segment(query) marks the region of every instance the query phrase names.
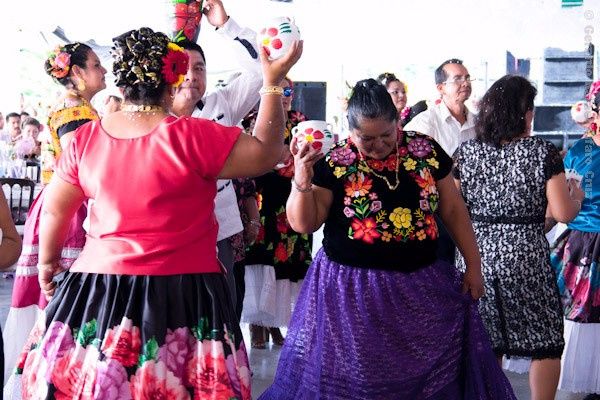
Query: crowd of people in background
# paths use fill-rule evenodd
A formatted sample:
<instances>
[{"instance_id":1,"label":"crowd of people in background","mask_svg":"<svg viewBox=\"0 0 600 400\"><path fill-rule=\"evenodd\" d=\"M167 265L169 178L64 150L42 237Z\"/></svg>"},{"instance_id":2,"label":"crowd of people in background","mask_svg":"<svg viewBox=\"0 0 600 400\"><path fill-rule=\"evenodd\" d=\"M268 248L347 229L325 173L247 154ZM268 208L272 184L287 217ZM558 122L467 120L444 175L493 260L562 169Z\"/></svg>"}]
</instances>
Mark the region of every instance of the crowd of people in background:
<instances>
[{"instance_id":1,"label":"crowd of people in background","mask_svg":"<svg viewBox=\"0 0 600 400\"><path fill-rule=\"evenodd\" d=\"M390 72L358 81L344 103L347 126L337 143L323 152L291 134L296 126L309 118L292 107L294 84L288 75L302 54L303 42L295 42L284 57L274 60L256 44L256 33L231 19L220 0L206 0L205 17L237 55L241 72L225 85L207 91L206 57L200 44L187 40L172 42L165 34L143 27L114 37L112 72L116 87L97 111L91 100L106 88L106 68L91 48L77 41L56 47L42 67L63 90L43 123L25 112L0 114L1 155L38 164L41 190L30 207L21 237L17 234L8 202L0 197L0 268L16 267L11 306L3 337L4 395L6 399L85 398L136 399L251 398L251 371L240 323L249 323L251 349L282 346L275 379L260 399L516 399L502 368L502 359L527 359L532 400L554 399L558 388L600 398L600 113L600 83L592 85L586 98L592 109L584 136L564 155L552 144L532 135L536 89L526 78L510 75L499 78L485 93L474 110L468 109L472 77L461 59L446 59L434 72L437 100L409 102L408 84ZM557 223L567 224L564 231L550 243L545 235ZM322 228L322 248L311 236Z\"/></svg>"}]
</instances>

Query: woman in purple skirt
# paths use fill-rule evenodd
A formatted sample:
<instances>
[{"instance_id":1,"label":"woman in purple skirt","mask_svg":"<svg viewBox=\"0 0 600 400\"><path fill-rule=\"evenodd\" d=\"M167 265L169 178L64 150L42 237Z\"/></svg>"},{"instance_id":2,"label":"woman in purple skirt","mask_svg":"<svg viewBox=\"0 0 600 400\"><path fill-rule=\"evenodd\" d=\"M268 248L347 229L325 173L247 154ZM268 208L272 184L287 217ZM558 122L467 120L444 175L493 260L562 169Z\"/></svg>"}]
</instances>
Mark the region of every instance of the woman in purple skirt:
<instances>
[{"instance_id":1,"label":"woman in purple skirt","mask_svg":"<svg viewBox=\"0 0 600 400\"><path fill-rule=\"evenodd\" d=\"M480 258L466 208L450 176L452 161L433 139L415 132L402 132L397 129L397 112L385 87L370 79L358 82L348 103L350 138L340 142L322 159L315 150L292 143L295 160L295 176L287 207L289 221L294 230L305 233L315 232L324 222L324 244L308 271L294 312L273 385L261 396L265 399L515 399L511 386L498 365L477 311L476 301L483 293ZM468 263L464 276L444 261L436 261L437 228L434 217L437 210Z\"/></svg>"}]
</instances>

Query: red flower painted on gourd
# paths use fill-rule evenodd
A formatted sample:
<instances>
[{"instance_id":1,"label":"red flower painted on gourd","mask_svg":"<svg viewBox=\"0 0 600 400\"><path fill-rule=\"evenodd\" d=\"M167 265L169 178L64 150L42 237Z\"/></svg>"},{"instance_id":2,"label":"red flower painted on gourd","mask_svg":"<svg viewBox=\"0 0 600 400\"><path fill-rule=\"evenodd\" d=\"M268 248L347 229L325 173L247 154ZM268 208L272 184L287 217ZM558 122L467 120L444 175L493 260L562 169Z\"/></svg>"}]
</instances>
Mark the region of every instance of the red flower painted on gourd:
<instances>
[{"instance_id":1,"label":"red flower painted on gourd","mask_svg":"<svg viewBox=\"0 0 600 400\"><path fill-rule=\"evenodd\" d=\"M304 132L304 133L303 137L305 142L310 143L313 148L319 151L322 147L322 142L317 140L323 139L325 137L323 133L319 130L315 130L312 128L307 128Z\"/></svg>"},{"instance_id":2,"label":"red flower painted on gourd","mask_svg":"<svg viewBox=\"0 0 600 400\"><path fill-rule=\"evenodd\" d=\"M279 29L272 27L269 28L263 28L260 33L263 35L268 35L269 37L264 36L262 43L267 53L267 54L271 54L267 46L271 46L277 50L281 49L283 45L282 41L278 38L273 38L279 34Z\"/></svg>"},{"instance_id":3,"label":"red flower painted on gourd","mask_svg":"<svg viewBox=\"0 0 600 400\"><path fill-rule=\"evenodd\" d=\"M131 393L134 400L152 400L157 399L190 400L189 394L181 382L166 366L162 361L155 362L153 359L145 362L142 367L138 368L134 376L131 377L130 382Z\"/></svg>"},{"instance_id":4,"label":"red flower painted on gourd","mask_svg":"<svg viewBox=\"0 0 600 400\"><path fill-rule=\"evenodd\" d=\"M132 325L132 321L124 316L121 324L107 331L104 338L101 349L107 358L113 359L119 362L126 367L130 367L137 364L142 344L141 342L140 331L138 327Z\"/></svg>"},{"instance_id":5,"label":"red flower painted on gourd","mask_svg":"<svg viewBox=\"0 0 600 400\"><path fill-rule=\"evenodd\" d=\"M375 239L379 238L381 236L377 229L377 224L373 218L369 218L362 220L360 220L355 217L351 223L351 226L354 231L353 238L360 240L373 245Z\"/></svg>"},{"instance_id":6,"label":"red flower painted on gourd","mask_svg":"<svg viewBox=\"0 0 600 400\"><path fill-rule=\"evenodd\" d=\"M288 259L288 254L286 246L281 242L279 242L275 250L274 255L275 259L280 262L286 262Z\"/></svg>"}]
</instances>

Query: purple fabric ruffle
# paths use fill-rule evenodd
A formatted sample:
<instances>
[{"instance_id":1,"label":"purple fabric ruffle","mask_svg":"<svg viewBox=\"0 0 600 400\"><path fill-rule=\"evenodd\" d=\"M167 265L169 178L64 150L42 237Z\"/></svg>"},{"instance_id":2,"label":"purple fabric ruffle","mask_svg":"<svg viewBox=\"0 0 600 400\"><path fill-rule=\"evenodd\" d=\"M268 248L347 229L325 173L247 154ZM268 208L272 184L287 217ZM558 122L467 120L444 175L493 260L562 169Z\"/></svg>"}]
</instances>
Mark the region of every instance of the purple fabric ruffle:
<instances>
[{"instance_id":1,"label":"purple fabric ruffle","mask_svg":"<svg viewBox=\"0 0 600 400\"><path fill-rule=\"evenodd\" d=\"M461 293L462 275L449 264L439 261L427 267L411 273L355 268L330 261L322 249L309 270L300 293L280 359L273 385L259 399L470 399L516 399L509 382L498 364L477 310L477 304L468 296Z\"/></svg>"}]
</instances>

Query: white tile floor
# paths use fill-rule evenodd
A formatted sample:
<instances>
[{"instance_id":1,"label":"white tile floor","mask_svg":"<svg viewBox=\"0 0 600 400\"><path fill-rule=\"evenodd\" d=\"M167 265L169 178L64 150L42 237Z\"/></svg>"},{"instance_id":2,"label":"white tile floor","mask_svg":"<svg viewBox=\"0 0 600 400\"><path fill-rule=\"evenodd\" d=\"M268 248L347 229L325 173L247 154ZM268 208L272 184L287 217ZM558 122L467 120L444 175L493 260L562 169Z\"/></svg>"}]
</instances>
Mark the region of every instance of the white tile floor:
<instances>
[{"instance_id":1,"label":"white tile floor","mask_svg":"<svg viewBox=\"0 0 600 400\"><path fill-rule=\"evenodd\" d=\"M268 348L263 350L250 349L250 354L251 368L253 372L253 386L252 388L253 398L257 398L272 382L279 357L280 347L269 344ZM4 327L9 307L13 280L0 278L0 324ZM512 373L507 373L519 400L525 400L530 398L527 375L520 375ZM579 400L583 399L584 395L580 395L565 393L559 393L556 400ZM246 324L242 328L246 342L249 348L250 341L248 327Z\"/></svg>"}]
</instances>

